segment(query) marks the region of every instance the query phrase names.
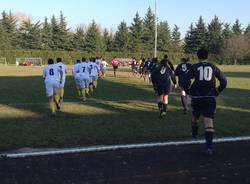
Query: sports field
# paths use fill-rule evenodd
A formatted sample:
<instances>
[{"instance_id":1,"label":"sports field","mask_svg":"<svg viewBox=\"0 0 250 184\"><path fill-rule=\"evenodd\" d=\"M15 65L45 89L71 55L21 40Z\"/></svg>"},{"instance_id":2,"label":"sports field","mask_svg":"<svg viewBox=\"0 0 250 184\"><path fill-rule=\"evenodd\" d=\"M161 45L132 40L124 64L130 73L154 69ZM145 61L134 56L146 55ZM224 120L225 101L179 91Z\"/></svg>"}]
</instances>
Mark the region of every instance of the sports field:
<instances>
[{"instance_id":1,"label":"sports field","mask_svg":"<svg viewBox=\"0 0 250 184\"><path fill-rule=\"evenodd\" d=\"M63 104L62 111L58 113L56 117L50 117L47 101L44 90L43 80L41 76L43 68L37 67L24 67L0 66L0 151L3 151L26 147L38 148L59 147L70 147L92 145L132 143L163 141L190 138L190 128L191 112L187 115L183 115L178 91L174 90L170 98L170 104L166 119L159 119L157 106L151 84L133 76L127 69L121 69L118 73L118 77L114 78L109 70L107 77L99 80L98 87L93 96L85 102L81 102L77 97L73 80L71 74L67 78L65 89L65 99ZM250 135L249 115L250 111L250 66L222 66L221 68L225 73L228 79L228 87L218 99L217 110L217 115L215 120L216 134L217 137L229 136ZM199 135L203 136L203 130L201 127Z\"/></svg>"}]
</instances>

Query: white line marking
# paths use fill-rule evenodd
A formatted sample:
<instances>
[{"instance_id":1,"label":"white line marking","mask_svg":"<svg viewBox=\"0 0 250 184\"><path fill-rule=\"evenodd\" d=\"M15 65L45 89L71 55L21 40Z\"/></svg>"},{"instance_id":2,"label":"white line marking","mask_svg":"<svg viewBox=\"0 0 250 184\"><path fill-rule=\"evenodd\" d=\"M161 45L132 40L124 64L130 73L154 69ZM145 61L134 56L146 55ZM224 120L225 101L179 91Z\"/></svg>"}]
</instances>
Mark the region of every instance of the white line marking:
<instances>
[{"instance_id":1,"label":"white line marking","mask_svg":"<svg viewBox=\"0 0 250 184\"><path fill-rule=\"evenodd\" d=\"M199 144L203 144L205 140L194 140L192 141L189 140L185 141L174 141L153 143L133 144L118 145L102 146L83 147L81 148L67 148L57 149L49 151L39 151L35 152L19 153L0 154L1 157L14 158L20 158L31 157L40 156L57 155L61 154L80 153L95 152L106 151L110 151L126 149L147 148L158 147L169 146L190 145ZM214 142L217 143L233 142L240 141L248 141L250 140L250 136L243 136L241 137L232 137L220 138L214 139Z\"/></svg>"}]
</instances>

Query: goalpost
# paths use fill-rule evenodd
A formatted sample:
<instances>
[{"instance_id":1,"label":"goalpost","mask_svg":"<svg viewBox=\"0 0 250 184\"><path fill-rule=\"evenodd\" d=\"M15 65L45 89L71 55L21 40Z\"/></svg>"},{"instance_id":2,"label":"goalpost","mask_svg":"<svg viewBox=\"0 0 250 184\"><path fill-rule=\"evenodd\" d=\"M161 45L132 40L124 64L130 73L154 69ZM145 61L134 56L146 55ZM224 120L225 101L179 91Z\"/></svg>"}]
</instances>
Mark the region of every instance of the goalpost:
<instances>
[{"instance_id":1,"label":"goalpost","mask_svg":"<svg viewBox=\"0 0 250 184\"><path fill-rule=\"evenodd\" d=\"M7 61L5 57L1 57L0 60L0 66L3 65L3 66L7 66Z\"/></svg>"},{"instance_id":2,"label":"goalpost","mask_svg":"<svg viewBox=\"0 0 250 184\"><path fill-rule=\"evenodd\" d=\"M16 58L16 66L42 66L42 58Z\"/></svg>"}]
</instances>

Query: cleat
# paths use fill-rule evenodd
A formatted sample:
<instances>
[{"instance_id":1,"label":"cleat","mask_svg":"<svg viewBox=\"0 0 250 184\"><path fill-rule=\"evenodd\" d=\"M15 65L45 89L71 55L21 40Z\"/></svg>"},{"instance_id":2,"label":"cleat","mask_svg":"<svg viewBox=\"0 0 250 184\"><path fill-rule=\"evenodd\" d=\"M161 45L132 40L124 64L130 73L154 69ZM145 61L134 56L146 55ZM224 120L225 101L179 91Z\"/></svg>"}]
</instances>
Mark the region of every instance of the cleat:
<instances>
[{"instance_id":1,"label":"cleat","mask_svg":"<svg viewBox=\"0 0 250 184\"><path fill-rule=\"evenodd\" d=\"M166 112L162 111L160 111L159 119L160 118L161 119L167 115Z\"/></svg>"}]
</instances>

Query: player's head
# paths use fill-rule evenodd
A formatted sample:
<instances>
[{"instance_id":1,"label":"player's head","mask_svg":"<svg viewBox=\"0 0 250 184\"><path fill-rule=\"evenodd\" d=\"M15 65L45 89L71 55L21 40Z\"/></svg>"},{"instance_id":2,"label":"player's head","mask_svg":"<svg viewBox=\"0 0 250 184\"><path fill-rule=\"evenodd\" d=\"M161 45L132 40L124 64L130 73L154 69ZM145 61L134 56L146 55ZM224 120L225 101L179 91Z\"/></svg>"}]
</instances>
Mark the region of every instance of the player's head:
<instances>
[{"instance_id":1,"label":"player's head","mask_svg":"<svg viewBox=\"0 0 250 184\"><path fill-rule=\"evenodd\" d=\"M81 63L81 60L77 59L76 62L77 63Z\"/></svg>"},{"instance_id":2,"label":"player's head","mask_svg":"<svg viewBox=\"0 0 250 184\"><path fill-rule=\"evenodd\" d=\"M82 62L86 62L86 58L84 57L82 57Z\"/></svg>"},{"instance_id":3,"label":"player's head","mask_svg":"<svg viewBox=\"0 0 250 184\"><path fill-rule=\"evenodd\" d=\"M154 58L152 58L152 62L157 63L158 62L158 58L156 57Z\"/></svg>"},{"instance_id":4,"label":"player's head","mask_svg":"<svg viewBox=\"0 0 250 184\"><path fill-rule=\"evenodd\" d=\"M185 57L181 58L181 62L186 63L189 61L189 58L183 58Z\"/></svg>"},{"instance_id":5,"label":"player's head","mask_svg":"<svg viewBox=\"0 0 250 184\"><path fill-rule=\"evenodd\" d=\"M56 62L58 63L62 62L62 58L58 58L60 57L56 58Z\"/></svg>"},{"instance_id":6,"label":"player's head","mask_svg":"<svg viewBox=\"0 0 250 184\"><path fill-rule=\"evenodd\" d=\"M197 56L199 60L204 60L208 59L208 51L205 49L199 49L197 52Z\"/></svg>"},{"instance_id":7,"label":"player's head","mask_svg":"<svg viewBox=\"0 0 250 184\"><path fill-rule=\"evenodd\" d=\"M167 65L167 61L166 60L162 60L160 63L161 68L162 67L166 67Z\"/></svg>"},{"instance_id":8,"label":"player's head","mask_svg":"<svg viewBox=\"0 0 250 184\"><path fill-rule=\"evenodd\" d=\"M54 60L51 58L49 58L48 61L48 65L54 64Z\"/></svg>"},{"instance_id":9,"label":"player's head","mask_svg":"<svg viewBox=\"0 0 250 184\"><path fill-rule=\"evenodd\" d=\"M164 59L168 59L168 55L166 53L164 56Z\"/></svg>"},{"instance_id":10,"label":"player's head","mask_svg":"<svg viewBox=\"0 0 250 184\"><path fill-rule=\"evenodd\" d=\"M142 62L145 62L145 58L142 58Z\"/></svg>"}]
</instances>

